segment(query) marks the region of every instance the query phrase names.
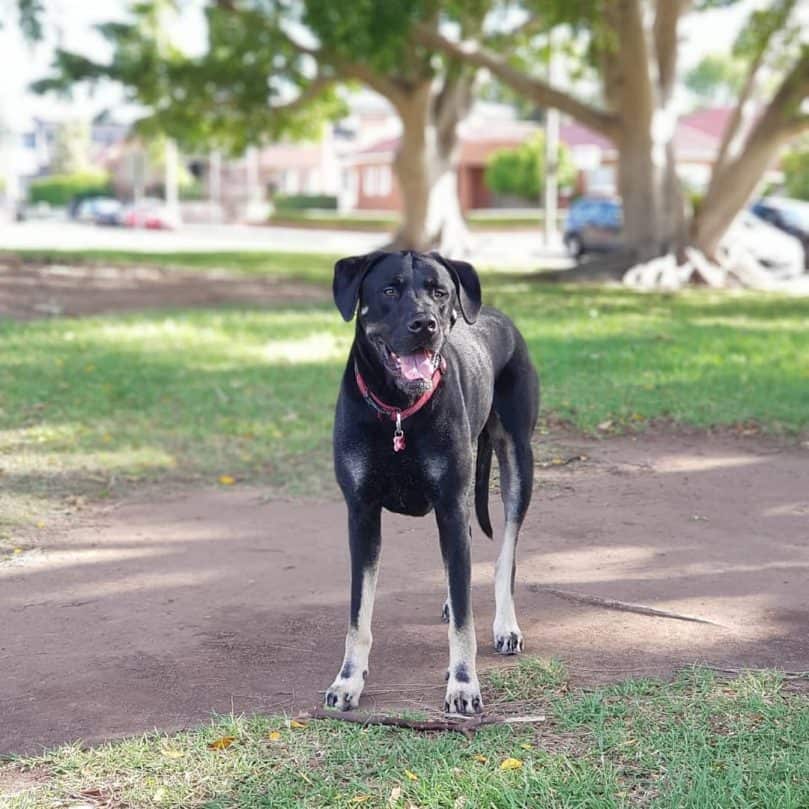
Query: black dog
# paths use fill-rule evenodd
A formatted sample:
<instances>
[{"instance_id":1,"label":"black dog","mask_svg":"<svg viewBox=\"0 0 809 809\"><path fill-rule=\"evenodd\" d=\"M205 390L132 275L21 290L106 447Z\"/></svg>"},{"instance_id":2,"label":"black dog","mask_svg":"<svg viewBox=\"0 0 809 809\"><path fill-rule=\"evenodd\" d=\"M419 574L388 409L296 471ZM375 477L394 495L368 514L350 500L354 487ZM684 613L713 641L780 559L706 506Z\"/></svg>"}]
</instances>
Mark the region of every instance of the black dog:
<instances>
[{"instance_id":1,"label":"black dog","mask_svg":"<svg viewBox=\"0 0 809 809\"><path fill-rule=\"evenodd\" d=\"M504 538L495 573L496 614L493 627L495 648L504 655L522 651L524 641L516 620L513 598L516 540L531 498L533 473L531 441L539 405L538 379L521 334L501 312L481 305L481 288L475 268L465 262L448 260L436 254L377 252L336 262L333 286L335 303L346 322L351 320L359 303L355 334L337 404L334 432L335 472L347 504L351 567L351 607L344 659L340 672L326 694L326 705L346 710L357 706L368 672L372 613L377 575L382 509L420 517L434 508L449 589L443 617L449 621L449 667L444 710L464 714L481 711L482 703L476 671L476 642L470 598L470 496L474 485L476 514L483 531L492 537L487 498L493 449L498 458L505 515Z\"/></svg>"}]
</instances>

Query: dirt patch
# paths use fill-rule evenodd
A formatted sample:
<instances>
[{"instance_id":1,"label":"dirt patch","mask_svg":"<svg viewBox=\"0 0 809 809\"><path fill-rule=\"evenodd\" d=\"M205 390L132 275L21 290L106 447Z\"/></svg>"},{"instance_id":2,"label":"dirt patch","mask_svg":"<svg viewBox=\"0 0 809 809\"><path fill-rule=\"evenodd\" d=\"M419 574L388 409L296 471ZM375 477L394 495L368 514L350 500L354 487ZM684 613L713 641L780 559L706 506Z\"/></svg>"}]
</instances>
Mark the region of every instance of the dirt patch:
<instances>
[{"instance_id":1,"label":"dirt patch","mask_svg":"<svg viewBox=\"0 0 809 809\"><path fill-rule=\"evenodd\" d=\"M21 793L35 788L47 780L47 775L44 771L30 770L24 770L12 764L4 766L0 763L0 798L9 798Z\"/></svg>"},{"instance_id":2,"label":"dirt patch","mask_svg":"<svg viewBox=\"0 0 809 809\"><path fill-rule=\"evenodd\" d=\"M325 289L315 285L276 278L235 275L224 271L188 271L147 267L33 265L2 261L0 265L0 317L28 319L56 316L75 316L176 307L201 307L244 304L259 306L291 302L327 300L328 295Z\"/></svg>"},{"instance_id":3,"label":"dirt patch","mask_svg":"<svg viewBox=\"0 0 809 809\"><path fill-rule=\"evenodd\" d=\"M210 712L291 711L315 705L340 664L347 613L347 550L343 504L270 501L257 489L191 490L157 501L128 502L109 512L98 511L42 548L0 565L0 710L3 752L30 752L78 737L88 742L157 728L172 729L205 720ZM578 682L597 682L637 675L669 675L680 666L701 662L724 668L774 666L793 671L809 670L807 583L809 579L809 447L779 445L752 437L662 435L603 440L557 439L558 456L576 461L539 467L537 493L520 541L516 599L528 654L562 658ZM439 622L444 586L434 520L386 515L370 674L364 707L437 707L442 699L447 650L446 627ZM512 665L491 650L492 563L499 548L476 530L473 543L473 593L481 669ZM703 623L611 606L611 601L697 619Z\"/></svg>"}]
</instances>

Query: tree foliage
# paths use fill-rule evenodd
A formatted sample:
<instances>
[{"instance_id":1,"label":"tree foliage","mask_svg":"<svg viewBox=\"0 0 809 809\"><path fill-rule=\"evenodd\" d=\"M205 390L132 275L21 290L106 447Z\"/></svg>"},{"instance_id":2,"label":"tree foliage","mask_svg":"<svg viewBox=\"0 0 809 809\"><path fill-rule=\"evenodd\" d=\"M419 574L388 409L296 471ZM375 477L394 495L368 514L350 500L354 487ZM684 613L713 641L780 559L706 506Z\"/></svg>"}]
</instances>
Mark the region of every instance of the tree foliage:
<instances>
[{"instance_id":1,"label":"tree foliage","mask_svg":"<svg viewBox=\"0 0 809 809\"><path fill-rule=\"evenodd\" d=\"M513 195L526 200L537 200L543 192L545 171L545 136L539 131L533 138L518 147L499 149L489 159L485 173L485 181L488 188L498 194ZM575 179L575 169L569 151L564 145L560 145L559 154L558 179L561 187L570 187Z\"/></svg>"},{"instance_id":2,"label":"tree foliage","mask_svg":"<svg viewBox=\"0 0 809 809\"><path fill-rule=\"evenodd\" d=\"M785 180L784 184L787 194L791 197L809 201L809 138L805 137L791 150L783 157L782 164Z\"/></svg>"},{"instance_id":3,"label":"tree foliage","mask_svg":"<svg viewBox=\"0 0 809 809\"><path fill-rule=\"evenodd\" d=\"M97 27L112 46L112 60L103 64L82 54L63 50L57 52L51 76L33 85L36 91L69 93L78 82L113 81L125 87L131 100L147 110L137 129L148 138L167 133L189 148L218 147L237 154L248 145L280 137L316 137L324 120L343 111L343 105L334 92L333 81L321 80L314 75L310 57L293 47L280 24L271 24L274 15L262 12L257 4L216 3L205 8L209 46L202 55L188 56L167 38L168 16L175 13L172 3L161 0L146 0L133 5L131 22L109 22Z\"/></svg>"},{"instance_id":4,"label":"tree foliage","mask_svg":"<svg viewBox=\"0 0 809 809\"><path fill-rule=\"evenodd\" d=\"M685 74L684 85L703 101L712 104L726 104L733 101L741 89L744 81L745 71L745 64L731 55L721 54L708 54L695 66Z\"/></svg>"}]
</instances>

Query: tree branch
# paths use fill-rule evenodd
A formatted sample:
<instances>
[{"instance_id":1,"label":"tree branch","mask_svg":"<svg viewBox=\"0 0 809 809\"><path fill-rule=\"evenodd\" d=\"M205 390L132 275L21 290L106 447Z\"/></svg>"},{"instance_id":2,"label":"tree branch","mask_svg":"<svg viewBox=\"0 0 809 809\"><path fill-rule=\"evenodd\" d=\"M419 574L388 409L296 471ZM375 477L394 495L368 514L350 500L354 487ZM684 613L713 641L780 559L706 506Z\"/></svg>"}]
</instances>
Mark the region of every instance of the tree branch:
<instances>
[{"instance_id":1,"label":"tree branch","mask_svg":"<svg viewBox=\"0 0 809 809\"><path fill-rule=\"evenodd\" d=\"M735 150L730 148L745 135L745 125L751 121L753 114L752 106L750 102L756 86L759 73L763 65L772 39L780 26L784 24L790 15L795 4L794 0L786 0L780 7L779 18L780 24L776 23L758 30L763 32L757 42L736 104L724 131L714 166L714 172L718 171L727 160L731 152Z\"/></svg>"},{"instance_id":2,"label":"tree branch","mask_svg":"<svg viewBox=\"0 0 809 809\"><path fill-rule=\"evenodd\" d=\"M288 31L282 30L282 34L288 43L301 54L308 55L317 60L319 64L326 64L334 70L338 78L349 79L354 79L362 82L386 98L398 109L406 100L406 94L398 84L389 77L379 73L370 68L367 64L359 62L353 62L325 49L306 46L296 40Z\"/></svg>"},{"instance_id":3,"label":"tree branch","mask_svg":"<svg viewBox=\"0 0 809 809\"><path fill-rule=\"evenodd\" d=\"M334 720L364 725L377 725L397 727L426 732L447 731L460 733L470 739L480 727L491 725L518 724L532 724L545 722L546 717L542 714L523 716L511 716L501 717L482 715L466 717L447 713L442 720L413 720L402 717L389 715L356 713L323 709L319 708L299 716L299 720L319 719Z\"/></svg>"},{"instance_id":4,"label":"tree branch","mask_svg":"<svg viewBox=\"0 0 809 809\"><path fill-rule=\"evenodd\" d=\"M672 93L676 78L676 71L678 44L678 27L681 16L688 4L688 0L658 0L653 29L653 33L658 69L658 83L661 94L664 100L668 100Z\"/></svg>"},{"instance_id":5,"label":"tree branch","mask_svg":"<svg viewBox=\"0 0 809 809\"><path fill-rule=\"evenodd\" d=\"M459 43L449 39L426 26L419 24L415 28L415 39L424 46L440 50L467 63L486 68L514 90L532 99L540 105L555 108L571 116L585 125L611 138L617 138L619 134L618 119L610 113L588 104L538 79L510 66L505 59L474 43Z\"/></svg>"}]
</instances>

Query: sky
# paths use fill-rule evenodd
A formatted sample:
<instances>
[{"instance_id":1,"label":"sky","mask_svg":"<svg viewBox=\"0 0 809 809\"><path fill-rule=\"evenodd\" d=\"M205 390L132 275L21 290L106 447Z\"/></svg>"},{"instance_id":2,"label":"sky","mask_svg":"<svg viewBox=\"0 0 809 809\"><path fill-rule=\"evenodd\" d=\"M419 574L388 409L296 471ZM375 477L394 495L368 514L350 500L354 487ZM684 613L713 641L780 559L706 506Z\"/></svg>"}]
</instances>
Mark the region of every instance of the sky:
<instances>
[{"instance_id":1,"label":"sky","mask_svg":"<svg viewBox=\"0 0 809 809\"><path fill-rule=\"evenodd\" d=\"M28 84L47 73L56 41L54 31L59 30L63 47L101 59L108 55L108 48L103 38L92 28L95 24L113 19L125 19L128 0L45 0L48 11L45 28L50 32L46 41L34 47L25 43L13 25L5 25L0 32L0 118L20 130L33 115L47 118L86 117L106 107L120 106L122 97L120 91L110 87L102 88L92 96L86 91L78 92L70 103L49 97L39 97L27 91ZM728 9L706 12L685 18L683 28L684 47L681 52L681 67L685 71L708 52L727 52L750 9L765 0L743 0L738 5ZM178 45L191 52L199 49L204 41L204 22L200 12L201 0L183 0L184 17L173 26L172 37ZM126 119L136 116L135 108L120 107L117 117ZM13 5L14 0L0 0L0 10Z\"/></svg>"}]
</instances>

